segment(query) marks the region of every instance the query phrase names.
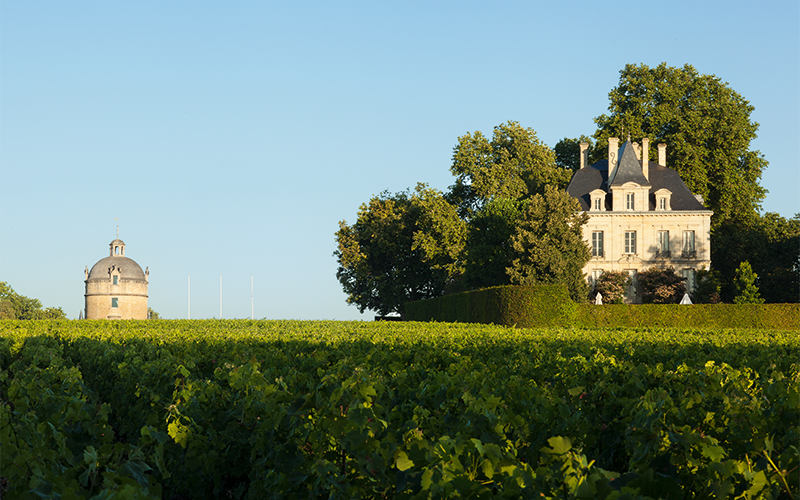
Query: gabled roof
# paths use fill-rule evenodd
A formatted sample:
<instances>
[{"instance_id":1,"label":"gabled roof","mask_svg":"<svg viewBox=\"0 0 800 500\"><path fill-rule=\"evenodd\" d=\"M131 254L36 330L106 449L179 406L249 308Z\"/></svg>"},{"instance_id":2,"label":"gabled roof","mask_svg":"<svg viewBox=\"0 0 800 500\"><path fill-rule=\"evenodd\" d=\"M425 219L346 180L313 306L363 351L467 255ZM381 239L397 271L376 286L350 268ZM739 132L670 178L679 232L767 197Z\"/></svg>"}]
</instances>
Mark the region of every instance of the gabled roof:
<instances>
[{"instance_id":1,"label":"gabled roof","mask_svg":"<svg viewBox=\"0 0 800 500\"><path fill-rule=\"evenodd\" d=\"M643 175L640 161L638 161L631 142L629 138L619 150L617 164L609 176L610 184L611 187L621 186L628 182L634 182L643 187L647 187L651 186L650 182Z\"/></svg>"}]
</instances>

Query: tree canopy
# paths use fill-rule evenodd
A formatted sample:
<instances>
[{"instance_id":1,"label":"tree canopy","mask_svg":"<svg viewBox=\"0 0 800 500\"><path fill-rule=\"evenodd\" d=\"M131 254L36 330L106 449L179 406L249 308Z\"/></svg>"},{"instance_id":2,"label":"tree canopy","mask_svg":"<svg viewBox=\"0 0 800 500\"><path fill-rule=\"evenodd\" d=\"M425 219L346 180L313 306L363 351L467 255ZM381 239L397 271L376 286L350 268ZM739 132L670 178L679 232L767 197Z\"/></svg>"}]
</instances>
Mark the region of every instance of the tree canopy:
<instances>
[{"instance_id":1,"label":"tree canopy","mask_svg":"<svg viewBox=\"0 0 800 500\"><path fill-rule=\"evenodd\" d=\"M734 278L741 262L748 261L752 269L758 276L758 285L766 302L775 303L795 303L800 301L800 214L796 214L793 218L787 219L775 213L770 212L744 221L729 220L719 225L712 231L712 264L722 300L729 302L733 301L735 296Z\"/></svg>"},{"instance_id":2,"label":"tree canopy","mask_svg":"<svg viewBox=\"0 0 800 500\"><path fill-rule=\"evenodd\" d=\"M593 139L582 134L579 138L565 138L561 140L555 145L554 150L556 157L556 165L560 168L570 170L574 172L580 169L580 143L585 142L589 145L588 150L591 158L591 153L594 147L594 143Z\"/></svg>"},{"instance_id":3,"label":"tree canopy","mask_svg":"<svg viewBox=\"0 0 800 500\"><path fill-rule=\"evenodd\" d=\"M414 191L392 194L385 192L361 206L355 223L351 226L341 220L336 236L337 276L347 296L347 301L363 312L368 309L384 314L391 312L402 313L405 302L438 296L445 293L512 283L510 269L514 269L517 282L555 283L570 280L570 290L578 290L583 280L581 269L588 259L589 249L579 237L584 219L574 218L579 205L564 192L572 171L556 165L556 153L538 139L534 130L511 121L495 127L491 141L478 131L458 137L450 169L456 179L449 192L443 193L419 183ZM538 230L547 231L545 242L532 242L531 238L542 237ZM535 201L537 209L526 213L526 207ZM520 243L515 250L512 239L516 233ZM526 252L536 252L536 256L526 257ZM539 273L537 266L548 267Z\"/></svg>"},{"instance_id":4,"label":"tree canopy","mask_svg":"<svg viewBox=\"0 0 800 500\"><path fill-rule=\"evenodd\" d=\"M526 205L511 239L512 255L511 265L506 270L513 284L529 285L542 284L566 284L573 301L582 302L586 300L588 289L582 270L591 257L589 249L583 240L582 227L588 220L588 215L580 209L579 202L564 191L553 186L546 186L544 194L535 194Z\"/></svg>"},{"instance_id":5,"label":"tree canopy","mask_svg":"<svg viewBox=\"0 0 800 500\"><path fill-rule=\"evenodd\" d=\"M749 102L714 75L699 74L690 64L680 68L670 67L664 63L654 68L643 65L628 64L620 73L619 83L610 93L609 115L603 114L595 119L598 128L594 135L598 145L593 151L594 159L602 159L607 153L607 138L631 136L635 140L647 137L656 143L667 143L667 166L677 171L692 192L703 196L706 206L715 212L711 222L714 227L729 219L753 218L757 213L767 191L758 183L768 163L759 151L750 149L750 143L755 137L759 125L750 118L754 108ZM657 155L655 148L651 148L650 155Z\"/></svg>"},{"instance_id":6,"label":"tree canopy","mask_svg":"<svg viewBox=\"0 0 800 500\"><path fill-rule=\"evenodd\" d=\"M43 319L62 319L67 317L61 308L53 307L43 308L41 301L37 299L20 295L14 291L12 287L6 282L0 282L0 319L16 319L20 320Z\"/></svg>"},{"instance_id":7,"label":"tree canopy","mask_svg":"<svg viewBox=\"0 0 800 500\"><path fill-rule=\"evenodd\" d=\"M534 129L522 127L518 122L510 121L495 127L491 141L478 131L460 137L454 149L451 172L457 179L451 190L450 199L459 207L461 216L468 217L490 200L497 198L516 200L544 191L545 186L550 185L564 190L571 177L571 172L557 167L553 150L539 140Z\"/></svg>"},{"instance_id":8,"label":"tree canopy","mask_svg":"<svg viewBox=\"0 0 800 500\"><path fill-rule=\"evenodd\" d=\"M361 205L356 222L351 226L341 220L336 236L338 249L334 253L338 262L337 277L347 295L347 302L357 306L360 312L370 309L383 315L394 312L402 315L405 302L443 295L446 286L459 272L458 258L463 238L463 227L453 216L456 207L447 206L442 194L420 184L414 193L403 192L394 194L384 192Z\"/></svg>"}]
</instances>

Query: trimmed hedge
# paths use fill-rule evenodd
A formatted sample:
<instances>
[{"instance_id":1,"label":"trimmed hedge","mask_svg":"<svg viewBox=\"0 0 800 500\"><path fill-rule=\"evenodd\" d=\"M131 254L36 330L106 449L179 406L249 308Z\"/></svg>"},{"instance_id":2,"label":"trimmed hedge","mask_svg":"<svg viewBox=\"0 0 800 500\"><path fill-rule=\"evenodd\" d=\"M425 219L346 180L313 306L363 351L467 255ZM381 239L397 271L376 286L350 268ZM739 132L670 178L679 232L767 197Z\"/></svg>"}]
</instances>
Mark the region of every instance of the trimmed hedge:
<instances>
[{"instance_id":1,"label":"trimmed hedge","mask_svg":"<svg viewBox=\"0 0 800 500\"><path fill-rule=\"evenodd\" d=\"M485 289L449 295L432 299L406 303L405 319L409 321L429 321L479 323L523 327L571 326L592 328L597 327L644 327L749 328L791 330L800 330L800 304L709 304L677 305L646 304L640 305L610 304L599 306L591 304L575 304L570 298L565 286L500 286Z\"/></svg>"},{"instance_id":2,"label":"trimmed hedge","mask_svg":"<svg viewBox=\"0 0 800 500\"><path fill-rule=\"evenodd\" d=\"M405 309L405 319L409 321L434 321L491 324L522 327L568 326L575 322L576 304L570 299L568 290L565 286L555 285L553 286L501 286L453 294L436 298L407 303Z\"/></svg>"},{"instance_id":3,"label":"trimmed hedge","mask_svg":"<svg viewBox=\"0 0 800 500\"><path fill-rule=\"evenodd\" d=\"M748 328L796 330L800 329L800 304L696 304L690 305L668 304L646 304L638 305L612 304L599 306L587 304L576 305L576 319L575 326L588 327L663 327L734 328Z\"/></svg>"}]
</instances>

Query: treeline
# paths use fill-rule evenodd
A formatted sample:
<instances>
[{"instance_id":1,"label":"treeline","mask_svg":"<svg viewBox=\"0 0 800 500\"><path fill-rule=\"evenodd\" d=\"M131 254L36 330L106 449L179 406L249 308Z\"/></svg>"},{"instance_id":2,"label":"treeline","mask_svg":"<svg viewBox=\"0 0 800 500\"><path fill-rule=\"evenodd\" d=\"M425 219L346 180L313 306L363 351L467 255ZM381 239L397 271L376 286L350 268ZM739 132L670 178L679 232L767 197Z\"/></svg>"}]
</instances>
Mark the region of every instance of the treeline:
<instances>
[{"instance_id":1,"label":"treeline","mask_svg":"<svg viewBox=\"0 0 800 500\"><path fill-rule=\"evenodd\" d=\"M768 163L760 152L749 148L759 126L750 117L755 107L715 76L699 74L691 65L678 68L661 66L627 65L620 73L619 85L609 92L609 113L596 118L597 129L592 137L564 138L552 149L538 139L535 131L512 121L495 127L491 139L478 131L459 137L449 167L456 180L445 193L420 182L415 189L397 193L383 192L361 206L354 224L341 221L336 236L337 276L351 304L383 314L403 312L405 303L455 292L509 284L566 285L574 301L586 301L589 291L582 270L591 255L580 230L588 218L564 191L579 164L579 142L589 142L592 161L606 157L608 137L626 137L668 143L667 166L677 171L692 192L703 197L708 208L713 210L711 240L713 269L701 273L693 299L699 302L734 302L741 296L752 302L798 302L800 295L800 213L789 220L774 213L762 213L761 204L767 194L759 180ZM662 297L644 298L655 303L681 297L682 278L662 274L651 278Z\"/></svg>"},{"instance_id":2,"label":"treeline","mask_svg":"<svg viewBox=\"0 0 800 500\"><path fill-rule=\"evenodd\" d=\"M43 308L41 301L37 299L20 295L14 291L8 283L4 282L0 282L0 319L17 319L21 320L40 319L61 319L66 318L66 315L60 307L53 307Z\"/></svg>"}]
</instances>

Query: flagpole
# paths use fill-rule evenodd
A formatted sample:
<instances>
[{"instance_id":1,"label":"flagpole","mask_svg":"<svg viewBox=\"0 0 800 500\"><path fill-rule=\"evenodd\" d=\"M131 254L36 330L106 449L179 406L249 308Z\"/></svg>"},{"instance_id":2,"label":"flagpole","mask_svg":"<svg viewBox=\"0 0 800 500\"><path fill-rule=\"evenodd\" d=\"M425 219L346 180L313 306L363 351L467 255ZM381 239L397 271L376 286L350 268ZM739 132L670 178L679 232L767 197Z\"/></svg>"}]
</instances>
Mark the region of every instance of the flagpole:
<instances>
[{"instance_id":1,"label":"flagpole","mask_svg":"<svg viewBox=\"0 0 800 500\"><path fill-rule=\"evenodd\" d=\"M188 274L187 277L187 319L191 319L190 310L190 274Z\"/></svg>"},{"instance_id":2,"label":"flagpole","mask_svg":"<svg viewBox=\"0 0 800 500\"><path fill-rule=\"evenodd\" d=\"M222 276L220 273L220 289L219 308L219 319L222 319Z\"/></svg>"},{"instance_id":3,"label":"flagpole","mask_svg":"<svg viewBox=\"0 0 800 500\"><path fill-rule=\"evenodd\" d=\"M255 319L254 318L254 298L253 300L254 295L253 290L254 290L253 285L253 274L251 274L251 320Z\"/></svg>"}]
</instances>

